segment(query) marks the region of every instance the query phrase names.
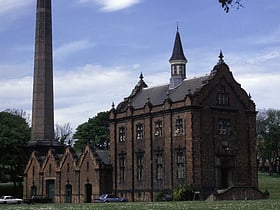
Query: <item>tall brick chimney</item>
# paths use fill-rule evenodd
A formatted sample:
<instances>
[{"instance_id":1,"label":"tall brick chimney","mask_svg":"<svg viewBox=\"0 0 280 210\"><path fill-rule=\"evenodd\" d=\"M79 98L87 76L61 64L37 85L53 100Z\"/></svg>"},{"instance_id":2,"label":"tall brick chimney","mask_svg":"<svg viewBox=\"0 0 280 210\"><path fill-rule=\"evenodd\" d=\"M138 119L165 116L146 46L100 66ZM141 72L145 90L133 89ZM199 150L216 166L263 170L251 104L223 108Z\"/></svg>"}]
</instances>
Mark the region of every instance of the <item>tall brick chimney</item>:
<instances>
[{"instance_id":1,"label":"tall brick chimney","mask_svg":"<svg viewBox=\"0 0 280 210\"><path fill-rule=\"evenodd\" d=\"M53 84L53 60L52 37L52 17L51 0L37 0L36 19L35 51L34 60L33 94L32 113L32 120L31 139L28 145L32 150L36 150L40 152L45 152L51 147L62 147L61 144L54 140L54 107Z\"/></svg>"}]
</instances>

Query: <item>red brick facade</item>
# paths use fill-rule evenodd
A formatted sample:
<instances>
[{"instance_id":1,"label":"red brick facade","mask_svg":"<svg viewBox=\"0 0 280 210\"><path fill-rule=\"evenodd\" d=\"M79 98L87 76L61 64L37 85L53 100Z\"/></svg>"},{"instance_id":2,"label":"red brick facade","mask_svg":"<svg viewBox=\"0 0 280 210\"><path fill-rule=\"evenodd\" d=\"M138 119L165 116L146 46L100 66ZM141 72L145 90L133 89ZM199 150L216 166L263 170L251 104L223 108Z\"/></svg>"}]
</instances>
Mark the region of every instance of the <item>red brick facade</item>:
<instances>
[{"instance_id":1,"label":"red brick facade","mask_svg":"<svg viewBox=\"0 0 280 210\"><path fill-rule=\"evenodd\" d=\"M256 116L255 105L251 98L234 78L227 64L224 63L222 53L219 62L207 76L190 79L181 78L182 80L171 88L167 85L149 88L143 80L142 73L138 83L129 96L115 108L111 110L111 122L110 129L111 143L110 147L113 167L113 187L116 194L127 197L132 201L142 200L147 201L153 201L157 192L170 192L180 184L191 185L200 193L200 198L205 199L211 194L218 190L234 186L249 186L257 188L258 184L257 177L256 154ZM181 62L172 55L171 69L183 69L186 59ZM173 68L174 60L182 66Z\"/></svg>"},{"instance_id":2,"label":"red brick facade","mask_svg":"<svg viewBox=\"0 0 280 210\"><path fill-rule=\"evenodd\" d=\"M91 202L101 194L104 193L112 193L112 169L110 164L108 164L109 159L109 155L107 151L100 151L99 156L97 152L93 152L90 146L86 146L84 150L80 156L78 156L71 147L67 147L64 152L64 154L56 154L53 150L49 150L47 156L40 156L35 152L33 152L26 167L24 181L24 199L28 199L34 196L46 197L52 200L52 202L59 203L78 203ZM102 161L101 156L106 157L107 154L107 160Z\"/></svg>"}]
</instances>

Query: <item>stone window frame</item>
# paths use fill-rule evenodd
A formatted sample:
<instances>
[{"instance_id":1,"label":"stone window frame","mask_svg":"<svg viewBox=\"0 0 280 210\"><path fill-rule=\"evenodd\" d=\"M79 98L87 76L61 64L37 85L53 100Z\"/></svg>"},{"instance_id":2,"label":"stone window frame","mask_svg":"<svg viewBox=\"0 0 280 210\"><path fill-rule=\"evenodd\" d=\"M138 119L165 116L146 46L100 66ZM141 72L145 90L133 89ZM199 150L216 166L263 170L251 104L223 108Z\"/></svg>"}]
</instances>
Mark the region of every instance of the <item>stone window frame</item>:
<instances>
[{"instance_id":1,"label":"stone window frame","mask_svg":"<svg viewBox=\"0 0 280 210\"><path fill-rule=\"evenodd\" d=\"M177 174L177 179L184 179L185 177L185 156L183 152L182 151L178 151L176 155L176 159L177 171L176 176Z\"/></svg>"},{"instance_id":2,"label":"stone window frame","mask_svg":"<svg viewBox=\"0 0 280 210\"><path fill-rule=\"evenodd\" d=\"M142 152L141 154L137 154L136 159L136 164L137 168L136 166L137 171L136 172L137 180L139 181L143 181L144 177L144 155Z\"/></svg>"},{"instance_id":3,"label":"stone window frame","mask_svg":"<svg viewBox=\"0 0 280 210\"><path fill-rule=\"evenodd\" d=\"M218 89L217 98L217 104L220 106L229 106L230 104L229 95L230 94L226 92L226 88L225 86L221 86L219 90Z\"/></svg>"},{"instance_id":4,"label":"stone window frame","mask_svg":"<svg viewBox=\"0 0 280 210\"><path fill-rule=\"evenodd\" d=\"M126 163L126 158L124 153L122 151L120 155L119 153L119 157L118 161L119 165L118 170L119 168L118 173L118 175L119 183L123 183L125 181L125 177Z\"/></svg>"},{"instance_id":5,"label":"stone window frame","mask_svg":"<svg viewBox=\"0 0 280 210\"><path fill-rule=\"evenodd\" d=\"M139 140L143 140L144 138L144 127L143 123L137 123L136 126L136 139Z\"/></svg>"},{"instance_id":6,"label":"stone window frame","mask_svg":"<svg viewBox=\"0 0 280 210\"><path fill-rule=\"evenodd\" d=\"M155 137L162 137L163 135L163 124L162 120L158 120L154 122L155 126L155 134L154 132Z\"/></svg>"},{"instance_id":7,"label":"stone window frame","mask_svg":"<svg viewBox=\"0 0 280 210\"><path fill-rule=\"evenodd\" d=\"M176 120L175 121L175 134L176 136L181 135L185 134L184 133L184 120L181 116L177 116Z\"/></svg>"},{"instance_id":8,"label":"stone window frame","mask_svg":"<svg viewBox=\"0 0 280 210\"><path fill-rule=\"evenodd\" d=\"M155 158L156 164L156 180L158 181L162 181L164 178L164 160L163 153L157 153L156 156L156 160Z\"/></svg>"},{"instance_id":9,"label":"stone window frame","mask_svg":"<svg viewBox=\"0 0 280 210\"><path fill-rule=\"evenodd\" d=\"M119 129L119 142L125 142L126 140L126 130L124 126L120 126Z\"/></svg>"},{"instance_id":10,"label":"stone window frame","mask_svg":"<svg viewBox=\"0 0 280 210\"><path fill-rule=\"evenodd\" d=\"M226 136L231 136L232 134L232 124L231 119L219 118L218 120L217 131L219 135Z\"/></svg>"}]
</instances>

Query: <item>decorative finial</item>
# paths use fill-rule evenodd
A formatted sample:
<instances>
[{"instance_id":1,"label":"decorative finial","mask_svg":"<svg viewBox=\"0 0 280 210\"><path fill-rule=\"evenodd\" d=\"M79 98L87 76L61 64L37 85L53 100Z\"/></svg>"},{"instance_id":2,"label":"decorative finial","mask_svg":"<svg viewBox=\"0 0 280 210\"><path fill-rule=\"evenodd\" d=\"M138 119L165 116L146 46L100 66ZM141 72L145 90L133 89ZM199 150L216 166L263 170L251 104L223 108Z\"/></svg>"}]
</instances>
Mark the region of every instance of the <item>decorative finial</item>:
<instances>
[{"instance_id":1,"label":"decorative finial","mask_svg":"<svg viewBox=\"0 0 280 210\"><path fill-rule=\"evenodd\" d=\"M144 77L143 76L142 71L139 77L141 81L142 80L143 80Z\"/></svg>"},{"instance_id":2,"label":"decorative finial","mask_svg":"<svg viewBox=\"0 0 280 210\"><path fill-rule=\"evenodd\" d=\"M223 57L224 58L222 51L223 50L220 50L219 59L219 63L218 61L219 64L224 63Z\"/></svg>"},{"instance_id":3,"label":"decorative finial","mask_svg":"<svg viewBox=\"0 0 280 210\"><path fill-rule=\"evenodd\" d=\"M179 21L177 21L177 32L179 32Z\"/></svg>"},{"instance_id":4,"label":"decorative finial","mask_svg":"<svg viewBox=\"0 0 280 210\"><path fill-rule=\"evenodd\" d=\"M113 101L111 107L112 105L112 109L116 108L115 107L115 105Z\"/></svg>"}]
</instances>

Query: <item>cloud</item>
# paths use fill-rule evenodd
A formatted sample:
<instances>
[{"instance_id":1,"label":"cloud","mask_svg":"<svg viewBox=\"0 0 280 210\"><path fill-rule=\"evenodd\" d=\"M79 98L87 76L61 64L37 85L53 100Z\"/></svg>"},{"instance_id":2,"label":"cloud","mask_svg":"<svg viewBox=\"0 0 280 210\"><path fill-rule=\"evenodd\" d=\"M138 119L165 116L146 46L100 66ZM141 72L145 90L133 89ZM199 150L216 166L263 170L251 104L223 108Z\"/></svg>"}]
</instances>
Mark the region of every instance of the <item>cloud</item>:
<instances>
[{"instance_id":1,"label":"cloud","mask_svg":"<svg viewBox=\"0 0 280 210\"><path fill-rule=\"evenodd\" d=\"M257 74L247 74L237 75L236 79L242 86L252 97L256 105L257 109L268 108L272 108L279 109L280 105L280 101L279 100L275 100L278 96L278 91L280 88L280 73L278 72L279 73Z\"/></svg>"},{"instance_id":2,"label":"cloud","mask_svg":"<svg viewBox=\"0 0 280 210\"><path fill-rule=\"evenodd\" d=\"M23 7L25 7L35 2L33 1L35 0L0 0L0 16L4 14L9 13L10 11L19 9Z\"/></svg>"},{"instance_id":3,"label":"cloud","mask_svg":"<svg viewBox=\"0 0 280 210\"><path fill-rule=\"evenodd\" d=\"M80 3L96 3L100 5L101 5L101 10L106 12L110 12L124 9L132 6L136 4L140 3L140 0L79 0Z\"/></svg>"},{"instance_id":4,"label":"cloud","mask_svg":"<svg viewBox=\"0 0 280 210\"><path fill-rule=\"evenodd\" d=\"M91 43L87 40L77 40L79 41L74 41L63 45L59 47L54 50L54 56L57 57L65 57L83 50L91 48L95 46L95 44L93 43Z\"/></svg>"},{"instance_id":5,"label":"cloud","mask_svg":"<svg viewBox=\"0 0 280 210\"><path fill-rule=\"evenodd\" d=\"M141 65L135 64L128 66L107 66L87 64L86 65L72 68L65 71L55 69L54 83L55 101L55 123L62 124L69 122L75 129L79 124L86 122L91 117L95 116L98 112L110 110L112 102L116 105L122 101L124 97L127 97L138 81L140 72L144 69ZM239 68L235 64L230 66L235 78L252 97L256 104L257 108L280 108L280 101L274 100L277 98L280 87L280 72L263 74L262 72L236 71ZM0 110L4 110L8 108L16 108L25 110L31 114L32 90L32 76L27 76L15 79L0 80L0 97L1 99ZM170 74L168 70L153 72L144 72L144 80L150 87L169 83ZM254 65L249 66L248 64L247 68L254 69ZM203 73L210 73L206 71Z\"/></svg>"}]
</instances>

